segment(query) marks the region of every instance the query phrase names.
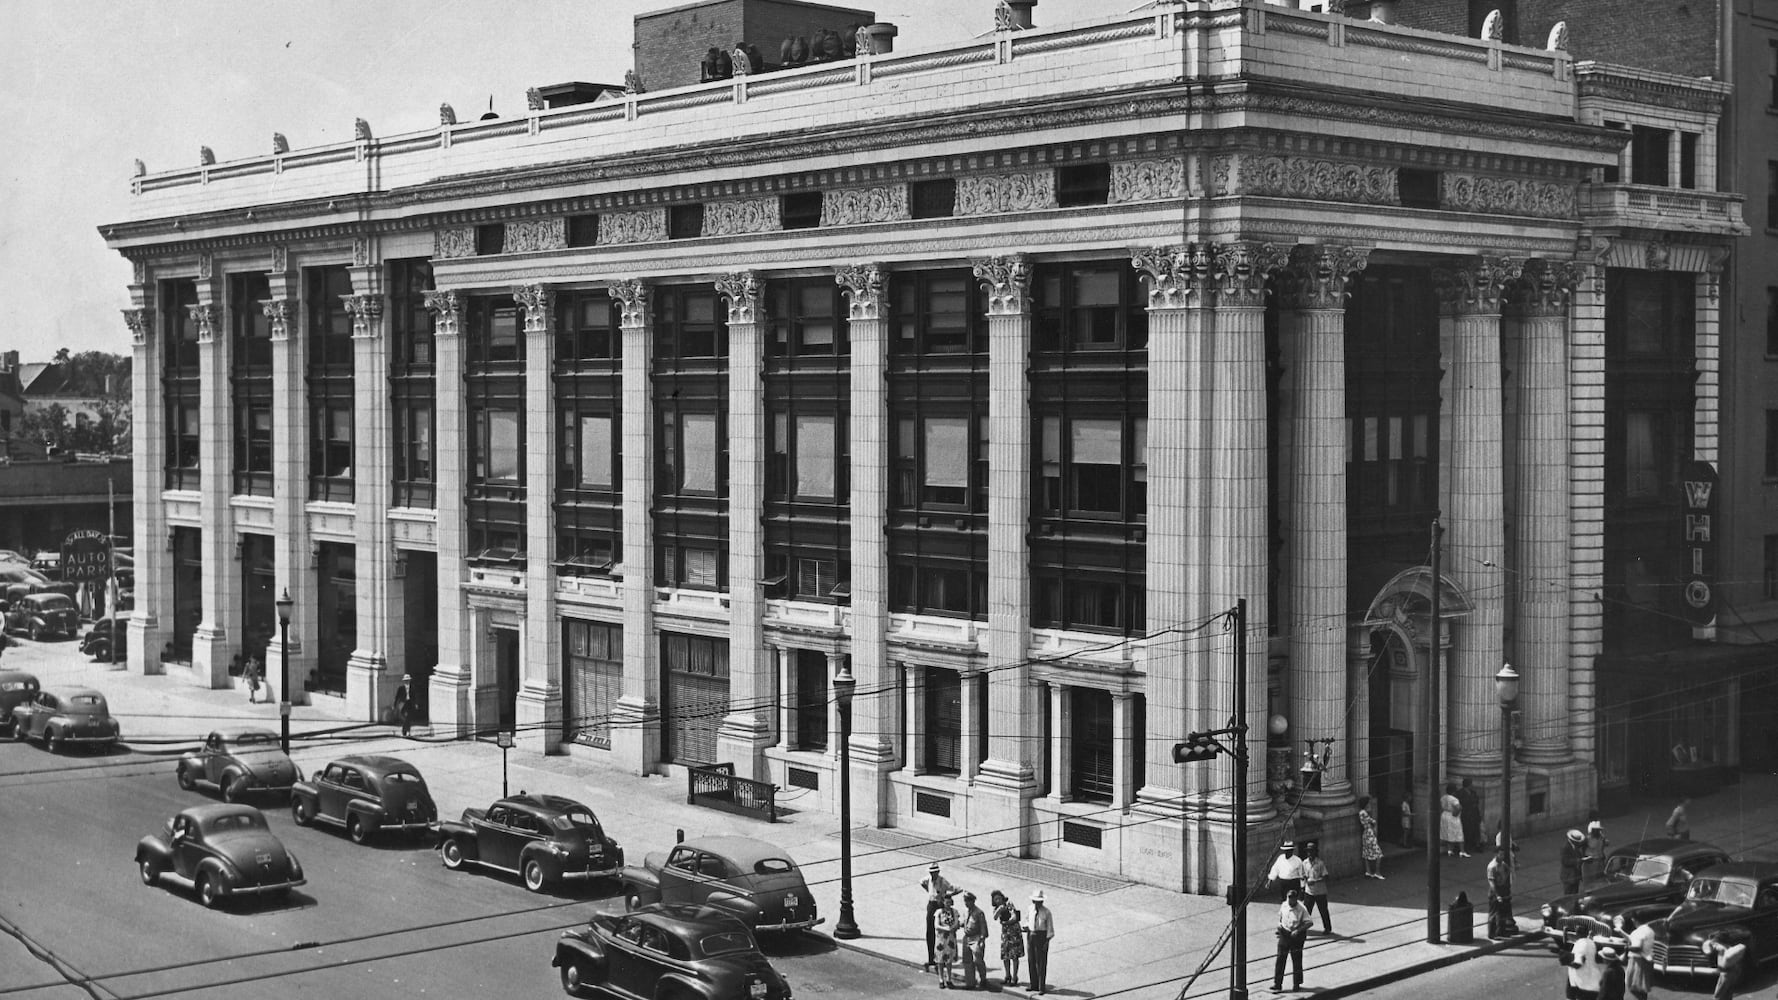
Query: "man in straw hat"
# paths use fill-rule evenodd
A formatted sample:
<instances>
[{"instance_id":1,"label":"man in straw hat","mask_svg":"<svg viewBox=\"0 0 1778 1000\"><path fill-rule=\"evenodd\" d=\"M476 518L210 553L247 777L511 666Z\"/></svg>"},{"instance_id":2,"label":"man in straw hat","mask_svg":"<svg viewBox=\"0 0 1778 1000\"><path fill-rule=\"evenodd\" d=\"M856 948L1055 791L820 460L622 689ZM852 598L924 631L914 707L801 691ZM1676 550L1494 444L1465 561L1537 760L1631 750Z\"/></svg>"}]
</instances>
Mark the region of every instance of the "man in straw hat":
<instances>
[{"instance_id":1,"label":"man in straw hat","mask_svg":"<svg viewBox=\"0 0 1778 1000\"><path fill-rule=\"evenodd\" d=\"M1564 894L1573 895L1580 891L1583 863L1585 855L1585 836L1579 829L1569 829L1567 833L1560 860L1560 875Z\"/></svg>"},{"instance_id":2,"label":"man in straw hat","mask_svg":"<svg viewBox=\"0 0 1778 1000\"><path fill-rule=\"evenodd\" d=\"M919 884L928 893L925 914L926 968L929 972L936 967L936 937L934 918L938 910L948 904L950 899L958 890L942 876L940 864L934 862L927 868L927 877Z\"/></svg>"},{"instance_id":3,"label":"man in straw hat","mask_svg":"<svg viewBox=\"0 0 1778 1000\"><path fill-rule=\"evenodd\" d=\"M1296 855L1296 844L1290 840L1285 840L1280 846L1280 854L1269 870L1265 885L1268 889L1275 883L1279 884L1280 901L1288 898L1291 891L1301 887L1304 873L1303 860Z\"/></svg>"},{"instance_id":4,"label":"man in straw hat","mask_svg":"<svg viewBox=\"0 0 1778 1000\"><path fill-rule=\"evenodd\" d=\"M1050 943L1054 935L1053 917L1046 905L1044 892L1040 888L1031 895L1032 910L1031 925L1028 932L1029 941L1027 951L1029 959L1030 991L1036 994L1044 994L1050 985L1047 975L1047 961Z\"/></svg>"}]
</instances>

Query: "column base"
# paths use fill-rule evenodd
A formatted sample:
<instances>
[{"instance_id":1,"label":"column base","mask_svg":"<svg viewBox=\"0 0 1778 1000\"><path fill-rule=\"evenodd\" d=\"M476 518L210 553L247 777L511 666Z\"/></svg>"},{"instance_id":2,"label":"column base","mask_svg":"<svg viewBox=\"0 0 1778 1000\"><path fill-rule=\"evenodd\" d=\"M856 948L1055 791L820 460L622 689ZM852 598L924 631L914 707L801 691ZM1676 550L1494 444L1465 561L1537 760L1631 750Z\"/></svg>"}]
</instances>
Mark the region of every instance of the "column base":
<instances>
[{"instance_id":1,"label":"column base","mask_svg":"<svg viewBox=\"0 0 1778 1000\"><path fill-rule=\"evenodd\" d=\"M375 723L384 722L384 713L393 705L394 692L398 682L391 683L387 677L387 660L380 652L368 650L354 650L347 661L347 686L346 701L347 717L354 720Z\"/></svg>"},{"instance_id":2,"label":"column base","mask_svg":"<svg viewBox=\"0 0 1778 1000\"><path fill-rule=\"evenodd\" d=\"M294 638L289 644L288 669L289 693L285 694L285 674L282 645L275 634L266 648L264 669L265 673L264 682L270 700L279 701L287 698L294 705L305 705L309 703L305 680L310 677L315 666L314 655L305 653L300 644Z\"/></svg>"},{"instance_id":3,"label":"column base","mask_svg":"<svg viewBox=\"0 0 1778 1000\"><path fill-rule=\"evenodd\" d=\"M1328 790L1306 796L1297 812L1292 835L1300 844L1305 839L1315 841L1332 877L1338 878L1358 875L1364 871L1361 829L1356 817L1358 809L1350 785L1342 789ZM1379 825L1379 840L1384 835Z\"/></svg>"},{"instance_id":4,"label":"column base","mask_svg":"<svg viewBox=\"0 0 1778 1000\"><path fill-rule=\"evenodd\" d=\"M562 719L562 700L560 688L546 689L523 687L517 692L515 714L516 725L515 748L539 755L557 754L561 752Z\"/></svg>"},{"instance_id":5,"label":"column base","mask_svg":"<svg viewBox=\"0 0 1778 1000\"><path fill-rule=\"evenodd\" d=\"M472 702L472 691L469 674L458 666L442 664L436 666L429 685L429 718L434 735L446 735L456 738L466 737L473 731Z\"/></svg>"},{"instance_id":6,"label":"column base","mask_svg":"<svg viewBox=\"0 0 1778 1000\"><path fill-rule=\"evenodd\" d=\"M736 714L725 717L718 732L716 741L718 761L734 765L736 776L756 780L769 780L769 766L763 751L774 742L771 726L756 715Z\"/></svg>"},{"instance_id":7,"label":"column base","mask_svg":"<svg viewBox=\"0 0 1778 1000\"><path fill-rule=\"evenodd\" d=\"M231 687L230 670L232 656L226 628L203 623L195 631L192 643L192 677L194 685L214 689Z\"/></svg>"},{"instance_id":8,"label":"column base","mask_svg":"<svg viewBox=\"0 0 1778 1000\"><path fill-rule=\"evenodd\" d=\"M969 818L971 841L991 850L1014 851L1019 858L1032 856L1034 846L1040 841L1041 831L1033 816L1032 805L1038 790L1035 778L1029 771L1008 773L1004 763L990 770L996 762L989 761L983 768L970 793Z\"/></svg>"},{"instance_id":9,"label":"column base","mask_svg":"<svg viewBox=\"0 0 1778 1000\"><path fill-rule=\"evenodd\" d=\"M130 671L146 675L157 675L165 673L159 655L168 639L168 633L156 617L139 612L132 612L126 628L127 642L127 666Z\"/></svg>"},{"instance_id":10,"label":"column base","mask_svg":"<svg viewBox=\"0 0 1778 1000\"><path fill-rule=\"evenodd\" d=\"M651 700L626 697L618 698L614 711L611 741L613 758L636 774L646 775L655 773L660 761L661 745L661 724L659 703Z\"/></svg>"}]
</instances>

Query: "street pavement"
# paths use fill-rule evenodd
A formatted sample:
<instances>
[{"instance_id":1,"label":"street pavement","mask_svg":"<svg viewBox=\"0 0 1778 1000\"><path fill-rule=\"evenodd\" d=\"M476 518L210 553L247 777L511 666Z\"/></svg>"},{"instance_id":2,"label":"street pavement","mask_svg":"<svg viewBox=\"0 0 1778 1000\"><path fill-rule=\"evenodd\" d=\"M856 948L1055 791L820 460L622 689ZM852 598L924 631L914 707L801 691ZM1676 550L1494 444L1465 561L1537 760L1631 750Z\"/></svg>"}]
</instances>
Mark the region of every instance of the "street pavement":
<instances>
[{"instance_id":1,"label":"street pavement","mask_svg":"<svg viewBox=\"0 0 1778 1000\"><path fill-rule=\"evenodd\" d=\"M1051 996L1170 1000L1227 995L1230 957L1222 946L1229 912L1220 899L1113 881L1084 892L1067 870L1032 862L1018 867L1022 882L1007 878L1005 853L857 827L853 839L855 916L863 936L840 945L909 966L917 981L924 954L922 877L930 861L943 859L948 879L985 899L993 888L1005 891L1028 917L1030 891L1042 888L1057 922L1049 973ZM839 826L834 815L799 810L792 794L778 824L686 804L684 781L637 775L577 754L544 757L513 750L502 773L502 752L491 743L431 738L423 728L407 739L389 727L349 724L318 704L292 708L293 757L304 774L345 753L393 753L413 761L425 775L444 816L489 804L509 788L563 794L590 804L636 864L649 852L667 849L680 829L689 836L729 833L765 838L783 846L804 868L830 932L839 911ZM1443 907L1463 892L1474 905L1471 944L1428 943L1424 849L1389 848L1380 881L1357 876L1332 883L1334 936L1312 934L1305 952L1305 990L1326 997L1376 995L1390 983L1504 951L1548 958L1548 949L1531 934L1497 943L1486 938L1485 857L1442 860L1438 929L1442 939L1448 921ZM0 668L33 670L46 685L89 684L106 693L134 750L171 753L193 745L216 723L255 720L277 729L277 705L250 704L244 691L202 689L177 676L143 676L84 660L71 644L19 644L5 651ZM1738 853L1778 851L1778 783L1772 775L1745 775L1740 783L1691 803L1693 835ZM1514 896L1522 929L1535 930L1539 903L1560 893L1557 866L1562 833L1554 831L1520 837L1521 861ZM1275 894L1267 893L1250 907L1247 982L1255 995L1269 992L1274 954ZM1607 834L1616 845L1660 834L1669 805L1658 803L1606 820ZM996 942L990 940L988 960L994 990L1023 997L1025 989L1002 986Z\"/></svg>"}]
</instances>

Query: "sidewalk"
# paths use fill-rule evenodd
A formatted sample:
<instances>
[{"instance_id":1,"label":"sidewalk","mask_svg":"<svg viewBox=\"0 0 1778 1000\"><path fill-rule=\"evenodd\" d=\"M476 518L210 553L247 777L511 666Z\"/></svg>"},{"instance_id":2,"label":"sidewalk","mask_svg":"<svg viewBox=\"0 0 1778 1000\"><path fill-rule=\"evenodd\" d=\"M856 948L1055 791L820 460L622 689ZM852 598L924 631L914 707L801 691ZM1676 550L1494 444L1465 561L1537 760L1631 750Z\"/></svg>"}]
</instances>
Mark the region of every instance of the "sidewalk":
<instances>
[{"instance_id":1,"label":"sidewalk","mask_svg":"<svg viewBox=\"0 0 1778 1000\"><path fill-rule=\"evenodd\" d=\"M1186 980L1216 948L1229 916L1220 899L1130 884L952 842L932 843L892 830L854 828L854 913L863 937L840 944L918 969L924 959L923 894L917 885L930 861L942 860L950 881L977 894L985 911L988 893L997 887L1013 898L1029 921L1031 891L1042 887L1058 928L1050 959L1051 996L1168 1000L1227 996L1230 957L1224 949L1186 989ZM1354 996L1396 980L1509 948L1543 950L1535 936L1493 943L1486 936L1485 857L1441 860L1440 937L1447 926L1444 908L1462 891L1474 906L1474 944L1426 944L1425 851L1388 848L1383 881L1356 877L1335 882L1330 892L1336 936L1311 935L1305 954L1305 990L1326 997ZM542 757L519 751L508 758L509 789L545 790L586 801L624 846L632 864L674 843L676 829L691 835L735 833L771 839L802 864L830 932L839 911L837 818L798 810L795 790L782 800L787 813L775 824L685 804L684 782L621 772L585 755ZM106 693L129 741L138 751L171 753L197 742L214 724L255 719L276 731L277 705L249 704L243 691L194 688L174 676L145 677L87 662L71 644L13 646L0 661L0 667L33 671L45 685L89 684ZM394 753L421 767L445 816L490 803L502 793L501 751L490 743L402 738L387 726L353 728L318 706L295 706L292 716L293 758L305 774L346 753ZM1741 783L1691 805L1694 834L1738 853L1773 849L1778 811L1778 777L1745 774ZM1560 893L1557 869L1561 831L1523 836L1515 899L1522 928L1535 930L1539 904ZM1270 995L1277 898L1268 892L1248 909L1248 984L1254 995ZM1606 819L1607 834L1617 846L1660 834L1668 806ZM987 948L991 982L1001 980L996 937Z\"/></svg>"}]
</instances>

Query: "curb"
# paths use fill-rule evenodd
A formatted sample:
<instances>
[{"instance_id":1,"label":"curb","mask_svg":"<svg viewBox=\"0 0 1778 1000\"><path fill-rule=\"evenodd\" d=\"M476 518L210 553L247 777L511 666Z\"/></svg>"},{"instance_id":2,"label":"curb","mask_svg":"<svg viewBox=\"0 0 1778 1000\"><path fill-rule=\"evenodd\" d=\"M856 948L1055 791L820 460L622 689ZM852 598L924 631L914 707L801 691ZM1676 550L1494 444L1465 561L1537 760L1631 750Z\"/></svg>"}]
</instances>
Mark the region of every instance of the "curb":
<instances>
[{"instance_id":1,"label":"curb","mask_svg":"<svg viewBox=\"0 0 1778 1000\"><path fill-rule=\"evenodd\" d=\"M1499 953L1521 945L1537 943L1545 939L1541 933L1525 933L1511 938L1491 940L1481 945L1426 961L1395 968L1376 976L1315 991L1316 998L1336 998L1357 995L1425 973L1445 968L1485 956Z\"/></svg>"}]
</instances>

